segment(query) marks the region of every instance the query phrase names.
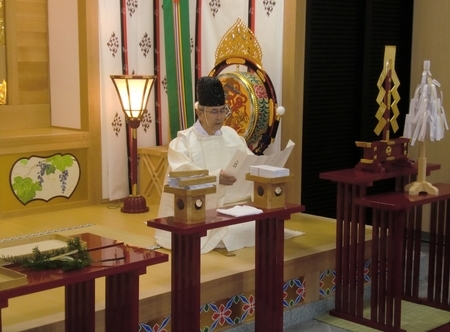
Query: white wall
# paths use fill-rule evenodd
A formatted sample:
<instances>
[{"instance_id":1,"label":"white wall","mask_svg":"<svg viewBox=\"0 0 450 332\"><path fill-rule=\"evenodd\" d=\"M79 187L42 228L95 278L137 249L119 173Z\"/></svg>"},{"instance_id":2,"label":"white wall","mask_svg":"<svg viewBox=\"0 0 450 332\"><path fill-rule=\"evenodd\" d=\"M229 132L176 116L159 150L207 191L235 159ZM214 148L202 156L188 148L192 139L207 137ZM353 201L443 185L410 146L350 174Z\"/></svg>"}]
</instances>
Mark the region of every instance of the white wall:
<instances>
[{"instance_id":1,"label":"white wall","mask_svg":"<svg viewBox=\"0 0 450 332\"><path fill-rule=\"evenodd\" d=\"M51 122L52 126L63 127L77 129L81 129L80 108L80 89L79 66L78 14L77 5L77 0L48 0L49 28L49 56L50 60Z\"/></svg>"}]
</instances>

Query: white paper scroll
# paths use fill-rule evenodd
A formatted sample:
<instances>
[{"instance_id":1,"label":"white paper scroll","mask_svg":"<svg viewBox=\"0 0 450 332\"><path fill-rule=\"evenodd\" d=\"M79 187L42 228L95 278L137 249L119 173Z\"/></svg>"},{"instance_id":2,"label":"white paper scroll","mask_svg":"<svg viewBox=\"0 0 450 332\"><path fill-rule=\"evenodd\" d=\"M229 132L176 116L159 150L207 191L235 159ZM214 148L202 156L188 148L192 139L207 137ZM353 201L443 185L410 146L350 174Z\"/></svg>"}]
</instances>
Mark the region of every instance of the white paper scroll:
<instances>
[{"instance_id":1,"label":"white paper scroll","mask_svg":"<svg viewBox=\"0 0 450 332\"><path fill-rule=\"evenodd\" d=\"M414 96L411 100L410 105L409 112L406 116L403 136L411 139L411 146L418 140L423 142L427 137L432 141L440 141L444 136L444 131L448 130L448 126L443 106L442 107L443 96L439 82L432 78L430 70L430 61L426 60L424 63L421 82L417 87L415 91Z\"/></svg>"}]
</instances>

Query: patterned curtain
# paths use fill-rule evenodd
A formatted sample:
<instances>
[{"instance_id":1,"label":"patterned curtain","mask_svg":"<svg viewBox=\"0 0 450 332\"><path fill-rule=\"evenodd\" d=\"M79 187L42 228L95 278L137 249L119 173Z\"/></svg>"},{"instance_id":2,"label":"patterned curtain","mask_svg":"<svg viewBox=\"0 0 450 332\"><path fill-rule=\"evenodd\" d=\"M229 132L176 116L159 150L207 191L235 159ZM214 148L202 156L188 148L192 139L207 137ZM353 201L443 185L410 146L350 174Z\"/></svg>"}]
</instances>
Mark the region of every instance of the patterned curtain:
<instances>
[{"instance_id":1,"label":"patterned curtain","mask_svg":"<svg viewBox=\"0 0 450 332\"><path fill-rule=\"evenodd\" d=\"M192 103L195 99L195 84L199 76L207 75L214 66L216 48L224 34L239 19L245 22L254 33L263 51L263 67L269 75L277 93L278 104L282 105L281 87L283 24L283 1L253 0L198 0L197 2L184 0L99 0L101 85L103 193L103 198L112 200L124 198L129 194L127 137L128 130L118 97L109 75L126 74L153 75L157 77L148 106L148 110L138 130L138 147L165 145L176 135L176 131L191 126L194 120ZM177 66L177 63L165 63L177 60L172 56L167 56L166 51L173 52L173 47L177 48L183 46L183 53L184 59L179 59L179 76L170 75L170 71ZM179 20L173 20L174 29L168 29L164 20L168 15L163 11L169 8L173 13L182 15ZM169 101L169 95L173 95L173 89L177 89L176 104ZM279 144L277 139L267 150L279 150ZM186 101L183 105L178 102L180 98ZM183 27L183 31L176 31L177 27ZM189 32L184 31L189 27Z\"/></svg>"}]
</instances>

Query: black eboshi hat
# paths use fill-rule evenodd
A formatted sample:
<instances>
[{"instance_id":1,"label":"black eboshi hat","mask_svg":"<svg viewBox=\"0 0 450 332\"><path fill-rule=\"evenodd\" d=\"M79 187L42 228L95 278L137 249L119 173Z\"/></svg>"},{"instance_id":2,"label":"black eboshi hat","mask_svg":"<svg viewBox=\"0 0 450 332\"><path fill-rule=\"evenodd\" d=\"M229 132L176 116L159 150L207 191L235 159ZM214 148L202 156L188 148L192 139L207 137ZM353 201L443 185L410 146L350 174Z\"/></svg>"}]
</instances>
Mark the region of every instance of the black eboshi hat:
<instances>
[{"instance_id":1,"label":"black eboshi hat","mask_svg":"<svg viewBox=\"0 0 450 332\"><path fill-rule=\"evenodd\" d=\"M218 106L225 105L225 99L223 87L221 81L217 77L213 77L205 76L207 77L202 77L198 80L197 87L197 97L199 105L204 106Z\"/></svg>"}]
</instances>

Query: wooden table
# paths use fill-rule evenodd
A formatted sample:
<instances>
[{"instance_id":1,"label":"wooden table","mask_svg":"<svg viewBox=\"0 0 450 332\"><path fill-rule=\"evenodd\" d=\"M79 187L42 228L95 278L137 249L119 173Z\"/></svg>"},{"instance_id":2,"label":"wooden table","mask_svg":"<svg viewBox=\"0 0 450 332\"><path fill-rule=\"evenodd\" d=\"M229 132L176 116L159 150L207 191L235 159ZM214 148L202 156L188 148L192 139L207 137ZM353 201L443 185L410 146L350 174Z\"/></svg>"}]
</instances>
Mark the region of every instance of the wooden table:
<instances>
[{"instance_id":1,"label":"wooden table","mask_svg":"<svg viewBox=\"0 0 450 332\"><path fill-rule=\"evenodd\" d=\"M417 174L417 167L400 167L390 169L389 172L381 173L362 171L358 171L353 168L321 173L319 178L332 181L337 184L336 213L336 256L335 307L330 314L365 325L369 322L363 317L364 299L364 283L357 280L364 281L364 271L365 257L364 252L365 234L364 230L366 222L365 217L365 207L355 202L367 197L367 188L373 186L374 182L390 179L395 179L395 185L394 192L403 193L404 186L414 180ZM427 164L427 176L432 171L441 169L439 164ZM420 218L422 213L422 205L413 210L415 218ZM379 316L380 321L385 318ZM377 272L376 266L373 273Z\"/></svg>"},{"instance_id":2,"label":"wooden table","mask_svg":"<svg viewBox=\"0 0 450 332\"><path fill-rule=\"evenodd\" d=\"M439 195L410 195L404 192L393 192L365 197L356 200L356 204L373 209L373 230L372 263L378 265L380 273L374 273L372 277L371 302L371 314L370 321L375 323L384 330L401 331L401 299L450 311L450 297L449 293L450 281L450 221L450 184L434 184L439 190ZM427 297L423 299L419 297L419 284L421 237L421 219L414 218L413 210L426 204L431 204L429 257Z\"/></svg>"},{"instance_id":3,"label":"wooden table","mask_svg":"<svg viewBox=\"0 0 450 332\"><path fill-rule=\"evenodd\" d=\"M286 204L285 208L271 209L262 209L264 213L240 217L233 217L219 214L214 210L206 210L206 221L193 224L176 222L173 217L161 218L147 221L147 226L172 232L171 283L171 329L175 332L198 332L200 328L200 239L211 229L252 221L256 219L255 244L255 297L256 301L255 324L255 331L283 331L283 299L284 239L284 221L290 218L290 214L304 211L304 206L295 204Z\"/></svg>"},{"instance_id":4,"label":"wooden table","mask_svg":"<svg viewBox=\"0 0 450 332\"><path fill-rule=\"evenodd\" d=\"M95 332L95 278L106 277L106 284L105 331L134 331L138 329L139 323L139 276L146 273L146 267L152 265L168 261L168 255L137 247L127 245L117 241L97 236L93 234L86 233L79 236L86 242L93 260L102 262L94 262L88 267L76 271L64 272L57 270L31 271L17 266L9 266L10 269L27 275L28 284L0 291L0 309L8 306L8 299L63 286L65 286L65 332L77 332L82 331ZM0 315L0 332L2 331ZM37 303L29 305L40 305Z\"/></svg>"}]
</instances>

